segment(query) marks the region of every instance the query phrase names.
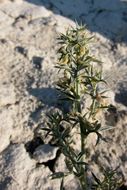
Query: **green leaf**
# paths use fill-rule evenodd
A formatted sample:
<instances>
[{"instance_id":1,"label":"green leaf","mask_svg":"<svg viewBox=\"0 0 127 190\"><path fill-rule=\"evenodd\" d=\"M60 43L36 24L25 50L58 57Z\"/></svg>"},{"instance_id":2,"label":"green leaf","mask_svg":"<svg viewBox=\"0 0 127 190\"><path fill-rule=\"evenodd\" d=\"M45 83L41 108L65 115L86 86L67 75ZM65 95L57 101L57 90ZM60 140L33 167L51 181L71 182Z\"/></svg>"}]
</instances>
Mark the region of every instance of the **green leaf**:
<instances>
[{"instance_id":1,"label":"green leaf","mask_svg":"<svg viewBox=\"0 0 127 190\"><path fill-rule=\"evenodd\" d=\"M97 136L97 139L95 147L100 141L101 138L102 140L102 135L100 133L96 132Z\"/></svg>"},{"instance_id":2,"label":"green leaf","mask_svg":"<svg viewBox=\"0 0 127 190\"><path fill-rule=\"evenodd\" d=\"M92 176L93 176L95 181L96 181L97 184L101 185L101 181L97 178L93 172L92 171Z\"/></svg>"},{"instance_id":3,"label":"green leaf","mask_svg":"<svg viewBox=\"0 0 127 190\"><path fill-rule=\"evenodd\" d=\"M79 178L81 177L82 173L78 173L74 171L73 170L74 175Z\"/></svg>"},{"instance_id":4,"label":"green leaf","mask_svg":"<svg viewBox=\"0 0 127 190\"><path fill-rule=\"evenodd\" d=\"M50 175L51 179L55 179L62 178L66 175L62 172L58 172L54 173Z\"/></svg>"},{"instance_id":5,"label":"green leaf","mask_svg":"<svg viewBox=\"0 0 127 190\"><path fill-rule=\"evenodd\" d=\"M59 98L60 101L74 101L72 99L68 98Z\"/></svg>"},{"instance_id":6,"label":"green leaf","mask_svg":"<svg viewBox=\"0 0 127 190\"><path fill-rule=\"evenodd\" d=\"M70 93L71 92L62 91L66 96L72 98L70 99L75 99L75 96Z\"/></svg>"},{"instance_id":7,"label":"green leaf","mask_svg":"<svg viewBox=\"0 0 127 190\"><path fill-rule=\"evenodd\" d=\"M61 185L60 186L60 190L64 190L64 179L62 177Z\"/></svg>"},{"instance_id":8,"label":"green leaf","mask_svg":"<svg viewBox=\"0 0 127 190\"><path fill-rule=\"evenodd\" d=\"M101 140L102 140L106 142L107 142L107 139L102 136L99 132L95 132L97 135L97 139L95 147L100 141Z\"/></svg>"},{"instance_id":9,"label":"green leaf","mask_svg":"<svg viewBox=\"0 0 127 190\"><path fill-rule=\"evenodd\" d=\"M97 120L93 123L95 130L96 131L98 131L101 127L101 123Z\"/></svg>"},{"instance_id":10,"label":"green leaf","mask_svg":"<svg viewBox=\"0 0 127 190\"><path fill-rule=\"evenodd\" d=\"M77 161L81 160L82 156L83 157L85 153L85 151L80 152L77 156Z\"/></svg>"},{"instance_id":11,"label":"green leaf","mask_svg":"<svg viewBox=\"0 0 127 190\"><path fill-rule=\"evenodd\" d=\"M101 128L100 131L105 131L109 130L114 129L114 126L106 126L108 127Z\"/></svg>"},{"instance_id":12,"label":"green leaf","mask_svg":"<svg viewBox=\"0 0 127 190\"><path fill-rule=\"evenodd\" d=\"M85 162L77 162L77 164L82 165L88 166L89 165Z\"/></svg>"},{"instance_id":13,"label":"green leaf","mask_svg":"<svg viewBox=\"0 0 127 190\"><path fill-rule=\"evenodd\" d=\"M67 137L69 137L70 132L70 128L69 127L65 129L62 135L62 137L63 139Z\"/></svg>"},{"instance_id":14,"label":"green leaf","mask_svg":"<svg viewBox=\"0 0 127 190\"><path fill-rule=\"evenodd\" d=\"M67 168L69 171L70 172L74 171L73 170L73 166L72 162L68 159L66 157L65 161Z\"/></svg>"},{"instance_id":15,"label":"green leaf","mask_svg":"<svg viewBox=\"0 0 127 190\"><path fill-rule=\"evenodd\" d=\"M50 132L52 130L48 128L43 128L45 127L41 128L41 130L47 131Z\"/></svg>"}]
</instances>

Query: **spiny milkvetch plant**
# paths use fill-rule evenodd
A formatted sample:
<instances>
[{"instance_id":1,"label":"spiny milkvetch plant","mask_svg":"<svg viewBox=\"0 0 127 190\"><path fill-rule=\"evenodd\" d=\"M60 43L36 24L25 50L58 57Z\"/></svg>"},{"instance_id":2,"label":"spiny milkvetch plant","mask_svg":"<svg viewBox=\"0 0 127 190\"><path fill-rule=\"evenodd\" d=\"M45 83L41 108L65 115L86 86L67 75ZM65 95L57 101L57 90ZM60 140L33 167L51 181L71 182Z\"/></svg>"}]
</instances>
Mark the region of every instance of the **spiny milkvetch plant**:
<instances>
[{"instance_id":1,"label":"spiny milkvetch plant","mask_svg":"<svg viewBox=\"0 0 127 190\"><path fill-rule=\"evenodd\" d=\"M79 181L80 186L82 190L88 190L89 188L88 176L87 175L88 165L86 161L86 140L89 136L89 134L94 133L97 135L96 145L100 139L103 139L101 132L104 129L100 122L98 118L98 113L109 106L105 104L105 90L101 91L99 89L99 85L103 82L106 86L106 81L102 77L102 72L97 65L102 63L90 54L88 45L93 37L89 37L88 33L84 26L78 26L75 28L71 28L67 30L66 34L61 34L58 38L59 47L58 52L58 62L56 67L62 74L57 83L57 90L61 92L60 101L67 102L69 107L68 111L56 112L48 114L48 118L47 127L43 129L48 132L48 135L51 135L54 142L54 144L58 146L65 157L65 161L68 171L64 173L62 172L54 173L51 178L62 178L61 189L63 189L63 179L70 174L74 174L74 175ZM90 189L102 190L100 189L112 190L116 190L116 180L114 184L114 173L111 175L107 175L107 179L104 174L104 178L101 182L92 172L93 179L93 183ZM80 142L75 142L79 144L79 149L75 148L74 144L75 138L76 135L80 136ZM82 105L82 101L85 96L85 103L88 97L89 105L84 109ZM107 186L104 187L105 183Z\"/></svg>"}]
</instances>

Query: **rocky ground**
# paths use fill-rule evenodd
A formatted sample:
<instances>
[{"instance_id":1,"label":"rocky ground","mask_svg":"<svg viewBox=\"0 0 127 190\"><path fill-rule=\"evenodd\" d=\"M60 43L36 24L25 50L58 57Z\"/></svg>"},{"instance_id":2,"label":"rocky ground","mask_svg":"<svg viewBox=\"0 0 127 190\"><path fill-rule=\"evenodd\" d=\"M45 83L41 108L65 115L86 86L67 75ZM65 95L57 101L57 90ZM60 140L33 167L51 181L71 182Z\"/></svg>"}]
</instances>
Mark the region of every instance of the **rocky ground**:
<instances>
[{"instance_id":1,"label":"rocky ground","mask_svg":"<svg viewBox=\"0 0 127 190\"><path fill-rule=\"evenodd\" d=\"M59 180L52 181L48 177L53 171L53 164L56 170L63 169L62 163L63 157L59 155L57 147L52 147L48 144L44 145L43 140L34 133L38 128L43 125L45 118L44 114L48 110L58 107L57 102L57 96L54 87L54 82L57 78L56 70L53 68L56 60L56 37L59 32L64 32L68 26L74 26L74 20L87 24L88 30L95 35L95 43L91 46L92 51L103 63L104 74L111 90L111 100L117 108L117 112L111 115L114 130L105 134L109 139L108 143L100 143L97 148L92 148L93 161L101 163L106 166L112 166L113 168L120 165L120 170L126 182L127 178L127 1L113 0L75 0L77 1L70 0L66 1L62 0L23 0L0 0L0 190L55 190L59 189ZM70 183L66 187L67 190L76 189L78 188L75 183ZM94 155L96 152L96 158Z\"/></svg>"}]
</instances>

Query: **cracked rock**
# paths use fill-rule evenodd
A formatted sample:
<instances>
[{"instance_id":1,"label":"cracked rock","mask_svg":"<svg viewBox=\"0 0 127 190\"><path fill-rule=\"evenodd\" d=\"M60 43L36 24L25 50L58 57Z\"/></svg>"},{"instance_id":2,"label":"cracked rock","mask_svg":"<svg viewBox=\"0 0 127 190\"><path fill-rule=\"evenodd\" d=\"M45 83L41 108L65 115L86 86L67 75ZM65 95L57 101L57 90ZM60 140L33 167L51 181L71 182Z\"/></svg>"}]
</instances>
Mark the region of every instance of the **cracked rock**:
<instances>
[{"instance_id":1,"label":"cracked rock","mask_svg":"<svg viewBox=\"0 0 127 190\"><path fill-rule=\"evenodd\" d=\"M55 147L48 144L43 144L45 145L39 145L41 146L37 147L33 155L35 160L39 163L44 163L50 160L53 160L56 156L56 152L57 154L58 147Z\"/></svg>"},{"instance_id":2,"label":"cracked rock","mask_svg":"<svg viewBox=\"0 0 127 190\"><path fill-rule=\"evenodd\" d=\"M27 190L25 189L32 190L52 190L50 189L54 190L59 189L60 185L60 181L58 180L50 180L49 178L49 174L50 176L51 172L48 168L43 165L36 167L36 162L35 160L30 158L28 153L26 151L24 144L14 144L12 145L11 145L5 150L0 155L0 190Z\"/></svg>"},{"instance_id":3,"label":"cracked rock","mask_svg":"<svg viewBox=\"0 0 127 190\"><path fill-rule=\"evenodd\" d=\"M11 190L13 189L18 190L18 189L22 190L27 180L27 177L29 172L35 165L35 161L31 159L30 158L28 154L27 154L23 144L14 144L16 145L11 145L4 151L2 155L0 155L0 166L1 164L0 171L0 181L1 181L0 185L0 189L3 190Z\"/></svg>"},{"instance_id":4,"label":"cracked rock","mask_svg":"<svg viewBox=\"0 0 127 190\"><path fill-rule=\"evenodd\" d=\"M95 35L95 43L90 44L91 55L95 55L95 57L103 62L102 66L104 77L108 84L107 88L112 91L112 94L108 91L106 95L110 103L116 106L117 112L106 113L106 125L111 125L115 121L113 130L106 131L102 134L106 140L108 136L112 140L108 143L102 142L95 147L96 139L96 134L91 134L87 142L92 151L88 151L87 154L90 154L94 162L99 161L104 166L111 166L114 168L120 164L121 172L127 179L127 160L126 156L127 144L127 61L127 0L109 0L105 1L99 0L83 0L75 1L71 0L67 1L39 0L0 0L0 93L0 190L59 190L59 180L49 180L48 176L53 172L66 171L66 166L64 162L64 156L59 152L58 148L50 145L50 138L44 139L45 134L41 129L46 122L45 114L62 106L57 103L57 93L54 87L55 83L59 78L56 70L54 67L57 58L56 53L57 48L56 39L58 33L67 31L68 26L75 26L74 20L87 25L87 29L91 32L91 35ZM65 190L75 189L79 188L70 179L65 184ZM40 129L39 133L44 141L37 138L35 132ZM75 147L79 147L80 140L76 136L76 142ZM99 169L93 164L94 171L98 173ZM87 108L87 103L84 104Z\"/></svg>"}]
</instances>

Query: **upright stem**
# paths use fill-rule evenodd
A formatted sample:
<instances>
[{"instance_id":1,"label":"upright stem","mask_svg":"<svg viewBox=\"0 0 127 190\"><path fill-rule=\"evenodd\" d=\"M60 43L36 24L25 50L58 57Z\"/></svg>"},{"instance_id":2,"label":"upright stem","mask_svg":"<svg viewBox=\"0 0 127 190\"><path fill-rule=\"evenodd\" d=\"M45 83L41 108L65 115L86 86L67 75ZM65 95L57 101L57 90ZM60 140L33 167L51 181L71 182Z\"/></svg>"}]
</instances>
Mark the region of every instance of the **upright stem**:
<instances>
[{"instance_id":1,"label":"upright stem","mask_svg":"<svg viewBox=\"0 0 127 190\"><path fill-rule=\"evenodd\" d=\"M80 183L82 190L88 190L86 180L86 176L84 172L84 176L82 175L80 179Z\"/></svg>"},{"instance_id":2,"label":"upright stem","mask_svg":"<svg viewBox=\"0 0 127 190\"><path fill-rule=\"evenodd\" d=\"M81 113L81 107L79 97L79 87L78 74L78 66L77 64L77 69L75 75L75 88L77 97L75 101L75 111Z\"/></svg>"},{"instance_id":3,"label":"upright stem","mask_svg":"<svg viewBox=\"0 0 127 190\"><path fill-rule=\"evenodd\" d=\"M82 174L83 173L79 179L82 190L88 190L87 185L86 173L84 168L82 168L83 170ZM80 130L81 144L81 152L82 152L86 151L84 150L85 146L85 138L82 130L82 126L80 124ZM78 64L77 66L77 71L75 77L75 87L77 98L79 95L79 83L77 75L78 77ZM75 111L81 113L81 101L78 97L78 99L76 99L75 104ZM84 158L82 158L82 161L84 161Z\"/></svg>"},{"instance_id":4,"label":"upright stem","mask_svg":"<svg viewBox=\"0 0 127 190\"><path fill-rule=\"evenodd\" d=\"M80 179L79 178L80 181L80 185L81 183L82 190L88 190L87 181L87 175L84 167L83 169L83 173ZM85 141L86 137L84 136L82 132L82 128L80 124L80 129L81 143L81 152L83 152L84 154L85 150ZM82 161L85 161L84 158L85 157L82 157Z\"/></svg>"},{"instance_id":5,"label":"upright stem","mask_svg":"<svg viewBox=\"0 0 127 190\"><path fill-rule=\"evenodd\" d=\"M77 98L75 103L76 107L76 111L80 113L81 113L81 109L80 100ZM75 82L76 86L76 92L78 98L79 95L79 90L78 79L76 77L76 84Z\"/></svg>"}]
</instances>

